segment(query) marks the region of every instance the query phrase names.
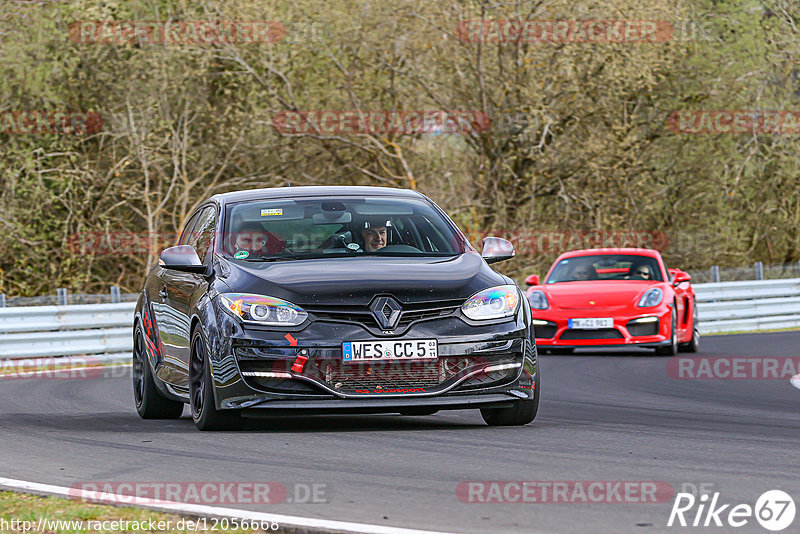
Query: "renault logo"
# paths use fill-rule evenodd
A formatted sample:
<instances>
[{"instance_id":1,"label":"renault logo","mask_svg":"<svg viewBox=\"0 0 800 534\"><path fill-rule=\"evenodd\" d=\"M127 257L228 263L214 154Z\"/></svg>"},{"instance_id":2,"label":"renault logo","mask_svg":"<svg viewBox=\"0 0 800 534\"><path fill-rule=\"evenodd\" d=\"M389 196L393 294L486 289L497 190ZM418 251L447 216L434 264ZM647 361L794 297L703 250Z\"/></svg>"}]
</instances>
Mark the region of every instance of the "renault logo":
<instances>
[{"instance_id":1,"label":"renault logo","mask_svg":"<svg viewBox=\"0 0 800 534\"><path fill-rule=\"evenodd\" d=\"M402 309L401 305L392 297L382 296L375 299L369 307L382 330L391 330L395 329L399 321Z\"/></svg>"}]
</instances>

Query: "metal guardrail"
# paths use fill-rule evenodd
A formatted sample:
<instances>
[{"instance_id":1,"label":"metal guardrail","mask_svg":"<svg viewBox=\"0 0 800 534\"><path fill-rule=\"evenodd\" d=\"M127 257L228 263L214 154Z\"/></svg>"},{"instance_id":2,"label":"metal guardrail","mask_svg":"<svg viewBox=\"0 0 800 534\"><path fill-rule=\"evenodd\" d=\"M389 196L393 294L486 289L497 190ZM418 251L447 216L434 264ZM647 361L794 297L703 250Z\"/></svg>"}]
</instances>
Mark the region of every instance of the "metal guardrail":
<instances>
[{"instance_id":1,"label":"metal guardrail","mask_svg":"<svg viewBox=\"0 0 800 534\"><path fill-rule=\"evenodd\" d=\"M695 283L714 283L736 281L756 280L789 279L800 276L800 261L777 264L764 264L761 262L756 262L748 266L744 266L729 268L721 268L715 265L709 269L701 271L695 270L690 271L692 278Z\"/></svg>"},{"instance_id":2,"label":"metal guardrail","mask_svg":"<svg viewBox=\"0 0 800 534\"><path fill-rule=\"evenodd\" d=\"M120 359L129 355L132 350L132 328L135 302L124 303L63 306L45 306L0 308L0 359L16 359L78 355L100 355L107 359Z\"/></svg>"},{"instance_id":3,"label":"metal guardrail","mask_svg":"<svg viewBox=\"0 0 800 534\"><path fill-rule=\"evenodd\" d=\"M98 356L108 360L128 359L132 350L131 329L135 302L124 302L115 304L15 307L0 308L0 359L20 359L82 355ZM694 285L698 306L700 331L706 333L791 328L800 328L800 278L778 280L744 281L698 284Z\"/></svg>"},{"instance_id":4,"label":"metal guardrail","mask_svg":"<svg viewBox=\"0 0 800 534\"><path fill-rule=\"evenodd\" d=\"M773 329L800 328L800 278L793 279L725 282L694 285L699 315L699 326L701 333L709 333L743 331L755 331Z\"/></svg>"},{"instance_id":5,"label":"metal guardrail","mask_svg":"<svg viewBox=\"0 0 800 534\"><path fill-rule=\"evenodd\" d=\"M8 297L4 294L0 293L0 308L9 307L44 306L57 305L61 306L68 305L98 304L107 303L134 302L138 299L139 293L122 293L118 286L111 286L109 293L94 294L78 293L70 293L64 288L57 289L56 295L44 295L32 297Z\"/></svg>"}]
</instances>

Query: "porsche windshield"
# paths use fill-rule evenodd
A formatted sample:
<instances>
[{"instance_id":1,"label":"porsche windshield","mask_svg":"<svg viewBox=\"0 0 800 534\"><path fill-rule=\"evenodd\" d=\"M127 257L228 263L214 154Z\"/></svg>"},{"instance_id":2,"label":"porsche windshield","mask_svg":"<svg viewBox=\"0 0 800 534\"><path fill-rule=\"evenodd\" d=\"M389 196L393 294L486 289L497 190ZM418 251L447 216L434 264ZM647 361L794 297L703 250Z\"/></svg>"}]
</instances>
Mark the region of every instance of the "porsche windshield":
<instances>
[{"instance_id":1,"label":"porsche windshield","mask_svg":"<svg viewBox=\"0 0 800 534\"><path fill-rule=\"evenodd\" d=\"M663 281L657 260L653 257L637 255L617 255L605 254L603 255L579 256L560 260L547 279L546 284L565 282L614 280L640 280Z\"/></svg>"},{"instance_id":2,"label":"porsche windshield","mask_svg":"<svg viewBox=\"0 0 800 534\"><path fill-rule=\"evenodd\" d=\"M223 255L246 261L277 261L285 259L306 259L323 257L376 255L391 256L454 256L466 251L465 240L439 212L426 201L406 198L371 197L353 198L334 197L322 198L248 201L227 206L222 239Z\"/></svg>"}]
</instances>

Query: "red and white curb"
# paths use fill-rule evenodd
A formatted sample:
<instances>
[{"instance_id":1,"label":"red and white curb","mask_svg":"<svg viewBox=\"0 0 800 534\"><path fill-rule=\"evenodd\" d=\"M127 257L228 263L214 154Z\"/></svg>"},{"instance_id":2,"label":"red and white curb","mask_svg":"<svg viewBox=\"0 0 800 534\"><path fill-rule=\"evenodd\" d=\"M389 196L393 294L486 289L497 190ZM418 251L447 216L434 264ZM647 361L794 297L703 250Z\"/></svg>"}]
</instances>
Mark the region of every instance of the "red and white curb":
<instances>
[{"instance_id":1,"label":"red and white curb","mask_svg":"<svg viewBox=\"0 0 800 534\"><path fill-rule=\"evenodd\" d=\"M281 532L285 531L337 533L346 534L444 534L440 532L418 530L405 528L340 521L309 518L210 506L172 502L160 502L156 504L137 504L132 507L151 509L155 511L173 513L201 517L208 517L236 519L252 521L273 522L278 524ZM71 488L4 478L0 477L0 489L43 495L49 495L70 498L75 498L75 489ZM120 506L120 495L98 492L90 502Z\"/></svg>"}]
</instances>

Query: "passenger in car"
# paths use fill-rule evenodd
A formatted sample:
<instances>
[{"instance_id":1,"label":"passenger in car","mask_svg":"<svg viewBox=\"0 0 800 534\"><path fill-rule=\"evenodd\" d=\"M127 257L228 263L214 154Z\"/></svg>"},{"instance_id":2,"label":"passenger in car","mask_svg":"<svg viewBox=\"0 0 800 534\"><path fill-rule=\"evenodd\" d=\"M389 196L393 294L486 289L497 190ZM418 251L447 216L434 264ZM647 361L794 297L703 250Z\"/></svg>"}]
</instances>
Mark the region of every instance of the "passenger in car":
<instances>
[{"instance_id":1,"label":"passenger in car","mask_svg":"<svg viewBox=\"0 0 800 534\"><path fill-rule=\"evenodd\" d=\"M274 255L284 250L285 243L273 234L265 230L260 224L254 223L244 223L239 229L236 234L235 245L236 250L244 250L248 252L252 255Z\"/></svg>"},{"instance_id":2,"label":"passenger in car","mask_svg":"<svg viewBox=\"0 0 800 534\"><path fill-rule=\"evenodd\" d=\"M571 278L575 281L579 281L594 280L598 279L598 275L595 269L591 264L586 264L578 263L573 266L571 273Z\"/></svg>"}]
</instances>

